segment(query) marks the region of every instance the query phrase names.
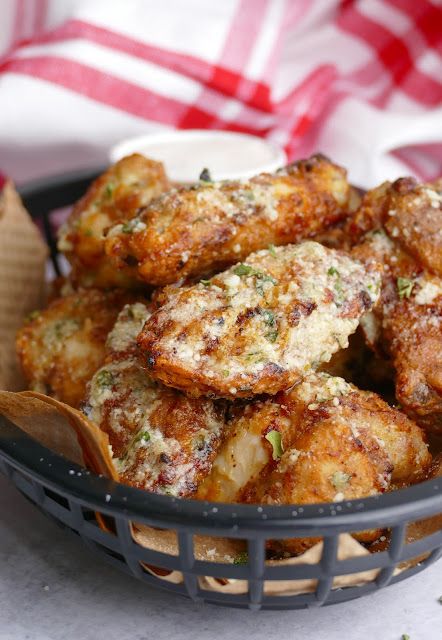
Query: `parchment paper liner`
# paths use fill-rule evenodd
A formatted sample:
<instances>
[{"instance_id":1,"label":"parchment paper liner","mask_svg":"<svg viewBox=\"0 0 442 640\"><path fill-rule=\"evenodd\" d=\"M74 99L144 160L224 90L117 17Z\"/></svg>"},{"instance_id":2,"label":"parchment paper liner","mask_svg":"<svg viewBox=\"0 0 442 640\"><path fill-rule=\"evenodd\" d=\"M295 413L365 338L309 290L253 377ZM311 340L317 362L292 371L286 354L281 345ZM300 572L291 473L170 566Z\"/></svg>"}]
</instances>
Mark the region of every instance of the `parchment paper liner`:
<instances>
[{"instance_id":1,"label":"parchment paper liner","mask_svg":"<svg viewBox=\"0 0 442 640\"><path fill-rule=\"evenodd\" d=\"M0 387L10 391L0 391L0 412L29 435L50 449L76 463L116 480L118 475L111 458L108 437L80 412L50 397L30 391L15 393L9 390L24 388L18 368L15 353L15 334L26 314L42 305L44 297L44 264L48 253L38 231L25 210L11 183L6 183L0 203ZM194 536L194 552L196 559L228 564L232 562L237 554L246 548L245 542L240 540L202 536ZM141 546L168 554L178 555L176 531L157 529L133 522L131 527L134 540ZM265 581L264 590L266 594L291 595L315 591L317 579ZM199 581L203 589L228 593L246 593L248 588L247 581L200 576ZM340 534L337 554L339 560L368 555L369 551L348 534ZM439 530L442 525L442 514L410 525L407 532L407 539L413 541ZM323 554L321 541L300 556L278 561L268 561L268 565L316 564ZM379 568L354 574L336 576L332 588L361 585L376 578ZM181 572L162 569L143 564L145 569L159 578L170 582L179 583L184 580ZM103 529L109 531L102 514L97 514L97 520ZM403 564L395 573L418 562L420 558Z\"/></svg>"},{"instance_id":2,"label":"parchment paper liner","mask_svg":"<svg viewBox=\"0 0 442 640\"><path fill-rule=\"evenodd\" d=\"M25 316L35 309L41 307L44 301L45 281L45 268L48 250L38 230L25 209L19 196L11 182L6 182L2 192L0 189L0 389L17 390L25 388L25 383L18 365L15 353L15 335Z\"/></svg>"}]
</instances>

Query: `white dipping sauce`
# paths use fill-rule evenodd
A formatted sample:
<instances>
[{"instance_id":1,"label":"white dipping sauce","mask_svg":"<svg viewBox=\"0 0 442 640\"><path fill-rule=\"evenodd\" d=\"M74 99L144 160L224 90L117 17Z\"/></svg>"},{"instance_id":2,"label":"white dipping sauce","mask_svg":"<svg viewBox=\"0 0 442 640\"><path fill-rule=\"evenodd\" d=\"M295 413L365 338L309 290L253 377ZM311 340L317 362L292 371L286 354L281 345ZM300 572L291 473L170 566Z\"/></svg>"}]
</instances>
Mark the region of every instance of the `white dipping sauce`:
<instances>
[{"instance_id":1,"label":"white dipping sauce","mask_svg":"<svg viewBox=\"0 0 442 640\"><path fill-rule=\"evenodd\" d=\"M225 180L247 178L262 172L271 172L286 164L286 156L283 150L264 139L240 133L208 130L182 130L166 133L152 134L133 138L123 141L112 148L110 154L110 162L115 162L125 156L135 153L140 153L155 160L162 161L170 180L180 182L195 182L204 168L209 169L212 180Z\"/></svg>"}]
</instances>

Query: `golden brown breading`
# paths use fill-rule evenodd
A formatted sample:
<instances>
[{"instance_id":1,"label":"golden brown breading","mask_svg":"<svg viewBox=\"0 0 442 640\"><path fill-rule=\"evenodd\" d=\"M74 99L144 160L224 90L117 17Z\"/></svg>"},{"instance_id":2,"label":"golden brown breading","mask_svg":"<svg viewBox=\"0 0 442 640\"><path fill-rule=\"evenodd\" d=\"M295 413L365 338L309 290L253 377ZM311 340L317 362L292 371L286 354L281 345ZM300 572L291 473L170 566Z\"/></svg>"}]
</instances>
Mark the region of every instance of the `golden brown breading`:
<instances>
[{"instance_id":1,"label":"golden brown breading","mask_svg":"<svg viewBox=\"0 0 442 640\"><path fill-rule=\"evenodd\" d=\"M265 248L270 244L280 245L295 242L323 231L347 215L352 197L344 169L333 164L328 159L318 155L304 161L297 162L274 174L262 174L246 182L202 183L198 185L171 191L153 202L131 222L132 233L127 233L120 224L109 231L105 250L118 267L126 270L128 262L135 265L132 272L151 285L165 285L183 278L199 276L222 269L244 258L253 251Z\"/></svg>"},{"instance_id":2,"label":"golden brown breading","mask_svg":"<svg viewBox=\"0 0 442 640\"><path fill-rule=\"evenodd\" d=\"M370 266L367 270L347 256L311 241L260 251L247 257L247 261L192 287L170 288L163 294L162 305L149 319L138 339L146 363L153 376L167 385L184 390L191 395L210 394L221 397L249 397L261 393L273 394L296 383L311 369L328 360L339 349L348 346L348 336L355 331L361 315L371 307L376 299L380 281L378 272Z\"/></svg>"},{"instance_id":3,"label":"golden brown breading","mask_svg":"<svg viewBox=\"0 0 442 640\"><path fill-rule=\"evenodd\" d=\"M18 333L16 342L18 355L26 377L32 390L50 395L74 407L78 407L84 396L86 384L104 360L104 347L107 335L112 328L120 310L133 297L124 291L107 292L91 289L81 291L53 301L46 309L34 313L28 322Z\"/></svg>"},{"instance_id":4,"label":"golden brown breading","mask_svg":"<svg viewBox=\"0 0 442 640\"><path fill-rule=\"evenodd\" d=\"M262 504L307 504L325 502L337 502L376 495L395 487L417 482L425 478L431 463L431 458L420 429L403 414L389 406L375 394L359 390L342 379L331 377L326 374L312 374L291 391L280 394L274 399L265 400L246 407L243 413L233 419L210 473L199 489L196 497L201 499ZM316 539L297 539L270 542L269 548L297 553L314 544ZM366 541L375 539L377 532L365 532L357 538Z\"/></svg>"},{"instance_id":5,"label":"golden brown breading","mask_svg":"<svg viewBox=\"0 0 442 640\"><path fill-rule=\"evenodd\" d=\"M361 207L347 224L347 230L353 244L359 243L367 232L382 229L420 264L424 268L442 277L442 181L437 181L431 184L419 184L412 178L400 178L392 184L387 182L366 193L362 201Z\"/></svg>"},{"instance_id":6,"label":"golden brown breading","mask_svg":"<svg viewBox=\"0 0 442 640\"><path fill-rule=\"evenodd\" d=\"M104 236L106 229L118 221L123 223L134 217L140 208L145 206L155 197L167 190L170 186L161 163L146 158L136 153L119 161L93 182L86 193L75 206L67 222L60 230L58 248L65 253L73 268L71 276L73 281L84 286L94 286L102 288L117 286L127 287L137 284L129 269L116 270L105 255L104 248ZM123 224L123 233L130 228Z\"/></svg>"},{"instance_id":7,"label":"golden brown breading","mask_svg":"<svg viewBox=\"0 0 442 640\"><path fill-rule=\"evenodd\" d=\"M383 264L383 277L380 301L372 313L363 318L361 323L365 331L368 343L374 348L382 351L390 356L396 372L396 397L406 412L429 432L442 433L442 278L432 274L440 272L440 263L442 235L442 198L437 189L427 185L417 185L410 179L402 179L395 182L386 198L389 206L385 206L384 227L366 234L362 242L353 249L353 256L368 264L372 259Z\"/></svg>"},{"instance_id":8,"label":"golden brown breading","mask_svg":"<svg viewBox=\"0 0 442 640\"><path fill-rule=\"evenodd\" d=\"M150 313L144 304L138 303L124 308L108 338L106 362L97 372L89 384L86 401L83 409L87 416L109 435L115 463L120 475L120 481L149 491L183 497L191 495L201 480L210 470L212 461L218 448L224 427L224 407L206 399L192 400L177 391L164 387L152 380L141 367L137 358L136 336Z\"/></svg>"},{"instance_id":9,"label":"golden brown breading","mask_svg":"<svg viewBox=\"0 0 442 640\"><path fill-rule=\"evenodd\" d=\"M424 185L413 184L410 180L399 180L393 185L398 193L391 201L385 226L387 233L394 239L427 270L442 277L442 184Z\"/></svg>"},{"instance_id":10,"label":"golden brown breading","mask_svg":"<svg viewBox=\"0 0 442 640\"><path fill-rule=\"evenodd\" d=\"M398 302L390 312L384 315L382 326L382 343L391 355L396 372L396 397L407 413L430 432L442 434L442 280L422 276L414 282L412 298Z\"/></svg>"}]
</instances>

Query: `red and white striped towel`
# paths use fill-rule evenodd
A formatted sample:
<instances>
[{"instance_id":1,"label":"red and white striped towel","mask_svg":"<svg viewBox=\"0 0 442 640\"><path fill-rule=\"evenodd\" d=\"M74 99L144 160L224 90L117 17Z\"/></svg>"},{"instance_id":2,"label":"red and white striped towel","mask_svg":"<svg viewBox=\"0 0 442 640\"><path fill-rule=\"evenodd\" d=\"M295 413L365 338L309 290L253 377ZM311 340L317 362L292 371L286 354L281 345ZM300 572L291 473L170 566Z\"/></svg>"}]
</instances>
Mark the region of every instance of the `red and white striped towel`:
<instances>
[{"instance_id":1,"label":"red and white striped towel","mask_svg":"<svg viewBox=\"0 0 442 640\"><path fill-rule=\"evenodd\" d=\"M352 181L364 187L408 173L429 180L442 172L442 5L440 0L229 0L218 2L199 0L2 0L0 15L0 171L19 181L106 162L110 146L128 136L171 128L208 128L237 130L266 137L284 147L292 159L320 150L349 168Z\"/></svg>"}]
</instances>

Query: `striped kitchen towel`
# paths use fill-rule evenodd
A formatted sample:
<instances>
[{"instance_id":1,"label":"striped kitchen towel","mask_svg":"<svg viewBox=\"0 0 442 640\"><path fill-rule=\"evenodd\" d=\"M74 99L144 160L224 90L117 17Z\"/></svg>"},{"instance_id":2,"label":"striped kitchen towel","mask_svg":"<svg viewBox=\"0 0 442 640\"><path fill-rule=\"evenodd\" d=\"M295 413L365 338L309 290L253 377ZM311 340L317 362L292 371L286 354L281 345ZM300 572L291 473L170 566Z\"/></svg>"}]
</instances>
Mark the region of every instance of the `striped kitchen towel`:
<instances>
[{"instance_id":1,"label":"striped kitchen towel","mask_svg":"<svg viewBox=\"0 0 442 640\"><path fill-rule=\"evenodd\" d=\"M411 174L430 180L442 172L442 7L441 0L229 0L218 2L195 0L2 0L0 15L0 170L18 182L62 171L106 163L110 146L128 136L174 128L206 128L240 131L266 137L284 147L291 159L319 150L348 167L352 182L367 187L386 179Z\"/></svg>"}]
</instances>

